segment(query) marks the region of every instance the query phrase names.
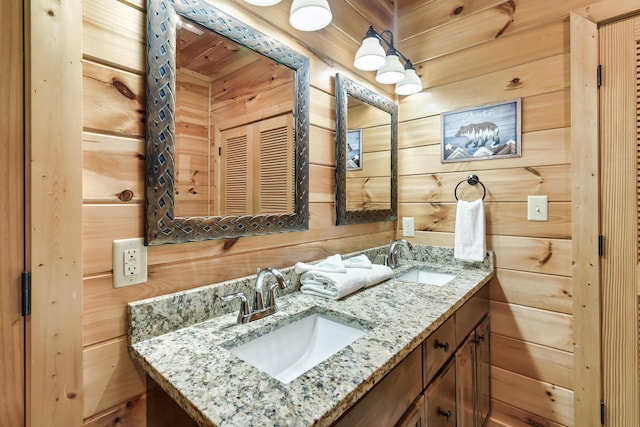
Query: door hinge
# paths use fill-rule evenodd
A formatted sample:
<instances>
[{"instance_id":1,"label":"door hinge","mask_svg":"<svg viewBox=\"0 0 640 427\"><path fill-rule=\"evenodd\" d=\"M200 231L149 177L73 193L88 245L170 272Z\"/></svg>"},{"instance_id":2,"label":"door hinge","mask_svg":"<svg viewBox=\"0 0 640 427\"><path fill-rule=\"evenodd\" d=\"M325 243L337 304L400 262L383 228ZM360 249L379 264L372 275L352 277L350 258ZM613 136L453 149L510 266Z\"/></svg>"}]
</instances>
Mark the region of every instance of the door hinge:
<instances>
[{"instance_id":1,"label":"door hinge","mask_svg":"<svg viewBox=\"0 0 640 427\"><path fill-rule=\"evenodd\" d=\"M602 234L599 234L598 237L598 254L601 258L603 256L604 252L604 238Z\"/></svg>"},{"instance_id":2,"label":"door hinge","mask_svg":"<svg viewBox=\"0 0 640 427\"><path fill-rule=\"evenodd\" d=\"M600 421L601 425L604 425L605 423L605 405L604 401L601 401L600 404Z\"/></svg>"},{"instance_id":3,"label":"door hinge","mask_svg":"<svg viewBox=\"0 0 640 427\"><path fill-rule=\"evenodd\" d=\"M22 277L21 292L21 312L22 316L26 316L30 315L31 303L30 293L31 289L30 280L30 275L28 271L23 271L21 277Z\"/></svg>"},{"instance_id":4,"label":"door hinge","mask_svg":"<svg viewBox=\"0 0 640 427\"><path fill-rule=\"evenodd\" d=\"M600 63L597 68L597 87L600 88L602 84L602 66Z\"/></svg>"},{"instance_id":5,"label":"door hinge","mask_svg":"<svg viewBox=\"0 0 640 427\"><path fill-rule=\"evenodd\" d=\"M222 155L222 151L221 147L218 147L218 155L220 156Z\"/></svg>"}]
</instances>

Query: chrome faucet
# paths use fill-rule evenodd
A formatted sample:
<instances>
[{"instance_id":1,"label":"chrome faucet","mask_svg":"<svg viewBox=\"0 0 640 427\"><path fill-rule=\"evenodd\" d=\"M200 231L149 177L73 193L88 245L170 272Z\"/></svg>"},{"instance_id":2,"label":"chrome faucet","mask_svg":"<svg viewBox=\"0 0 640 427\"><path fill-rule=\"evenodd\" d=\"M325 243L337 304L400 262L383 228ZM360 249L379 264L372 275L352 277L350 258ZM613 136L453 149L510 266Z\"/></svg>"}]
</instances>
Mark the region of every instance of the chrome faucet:
<instances>
[{"instance_id":1,"label":"chrome faucet","mask_svg":"<svg viewBox=\"0 0 640 427\"><path fill-rule=\"evenodd\" d=\"M254 310L260 310L265 308L263 304L263 286L264 278L268 273L275 277L276 282L270 285L267 297L266 308L276 307L275 296L275 289L278 288L284 290L288 288L288 283L280 271L272 267L268 267L258 272L256 280Z\"/></svg>"},{"instance_id":2,"label":"chrome faucet","mask_svg":"<svg viewBox=\"0 0 640 427\"><path fill-rule=\"evenodd\" d=\"M413 245L405 239L399 239L390 243L389 251L386 260L386 265L392 268L396 268L399 264L397 249L398 245L403 246L410 251L414 251Z\"/></svg>"},{"instance_id":3,"label":"chrome faucet","mask_svg":"<svg viewBox=\"0 0 640 427\"><path fill-rule=\"evenodd\" d=\"M223 301L230 301L236 299L240 299L241 303L237 320L237 323L248 323L268 316L276 312L277 308L275 299L276 295L276 289L286 290L289 284L280 271L272 267L268 267L257 272L255 291L253 305L252 309L245 294L241 292L226 295L219 297ZM273 275L276 279L276 283L270 284L265 308L262 289L264 283L264 279L267 274Z\"/></svg>"}]
</instances>

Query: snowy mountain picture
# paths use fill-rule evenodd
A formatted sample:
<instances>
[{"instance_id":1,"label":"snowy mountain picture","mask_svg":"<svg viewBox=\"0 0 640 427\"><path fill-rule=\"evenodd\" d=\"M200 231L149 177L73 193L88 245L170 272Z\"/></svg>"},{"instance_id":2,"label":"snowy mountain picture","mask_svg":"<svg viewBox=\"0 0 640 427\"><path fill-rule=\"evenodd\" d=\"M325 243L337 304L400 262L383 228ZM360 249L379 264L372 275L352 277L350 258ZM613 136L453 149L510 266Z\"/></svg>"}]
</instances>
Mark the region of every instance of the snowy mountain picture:
<instances>
[{"instance_id":1,"label":"snowy mountain picture","mask_svg":"<svg viewBox=\"0 0 640 427\"><path fill-rule=\"evenodd\" d=\"M521 155L520 145L521 123L521 99L441 114L442 132L442 162L452 162L467 161L505 157L517 157Z\"/></svg>"}]
</instances>

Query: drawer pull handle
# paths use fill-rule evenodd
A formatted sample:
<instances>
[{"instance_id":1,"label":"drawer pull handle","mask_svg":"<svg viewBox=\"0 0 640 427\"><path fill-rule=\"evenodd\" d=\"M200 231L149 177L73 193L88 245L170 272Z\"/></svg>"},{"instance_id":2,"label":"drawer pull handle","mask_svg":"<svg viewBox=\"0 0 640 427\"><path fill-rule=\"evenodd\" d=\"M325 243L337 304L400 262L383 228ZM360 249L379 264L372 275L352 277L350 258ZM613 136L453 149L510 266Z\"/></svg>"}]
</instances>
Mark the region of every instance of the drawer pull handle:
<instances>
[{"instance_id":1,"label":"drawer pull handle","mask_svg":"<svg viewBox=\"0 0 640 427\"><path fill-rule=\"evenodd\" d=\"M473 342L477 345L479 345L485 341L485 336L483 335L478 335L476 339L473 340Z\"/></svg>"},{"instance_id":2,"label":"drawer pull handle","mask_svg":"<svg viewBox=\"0 0 640 427\"><path fill-rule=\"evenodd\" d=\"M450 345L446 342L443 343L438 340L436 340L434 344L435 347L437 348L441 348L446 352L448 352L449 346Z\"/></svg>"},{"instance_id":3,"label":"drawer pull handle","mask_svg":"<svg viewBox=\"0 0 640 427\"><path fill-rule=\"evenodd\" d=\"M447 421L449 421L451 416L451 411L444 411L443 409L439 408L438 409L438 415L442 417L446 418Z\"/></svg>"}]
</instances>

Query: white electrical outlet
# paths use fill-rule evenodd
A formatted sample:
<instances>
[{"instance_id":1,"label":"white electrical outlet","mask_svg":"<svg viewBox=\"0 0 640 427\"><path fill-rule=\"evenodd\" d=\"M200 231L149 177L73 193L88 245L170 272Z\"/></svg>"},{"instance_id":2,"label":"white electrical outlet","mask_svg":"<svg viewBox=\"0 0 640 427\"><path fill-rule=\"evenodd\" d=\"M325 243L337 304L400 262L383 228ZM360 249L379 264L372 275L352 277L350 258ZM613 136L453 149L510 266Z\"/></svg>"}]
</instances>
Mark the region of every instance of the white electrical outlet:
<instances>
[{"instance_id":1,"label":"white electrical outlet","mask_svg":"<svg viewBox=\"0 0 640 427\"><path fill-rule=\"evenodd\" d=\"M131 239L122 239L113 241L113 285L115 288L147 282L147 249L144 245L144 240L141 238L133 238Z\"/></svg>"},{"instance_id":2,"label":"white electrical outlet","mask_svg":"<svg viewBox=\"0 0 640 427\"><path fill-rule=\"evenodd\" d=\"M528 221L548 221L548 196L528 196Z\"/></svg>"},{"instance_id":3,"label":"white electrical outlet","mask_svg":"<svg viewBox=\"0 0 640 427\"><path fill-rule=\"evenodd\" d=\"M415 230L414 217L403 217L403 236L408 237L415 237Z\"/></svg>"}]
</instances>

